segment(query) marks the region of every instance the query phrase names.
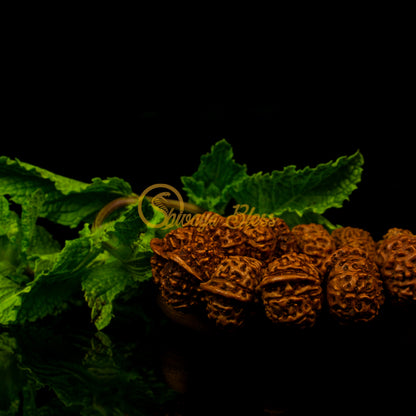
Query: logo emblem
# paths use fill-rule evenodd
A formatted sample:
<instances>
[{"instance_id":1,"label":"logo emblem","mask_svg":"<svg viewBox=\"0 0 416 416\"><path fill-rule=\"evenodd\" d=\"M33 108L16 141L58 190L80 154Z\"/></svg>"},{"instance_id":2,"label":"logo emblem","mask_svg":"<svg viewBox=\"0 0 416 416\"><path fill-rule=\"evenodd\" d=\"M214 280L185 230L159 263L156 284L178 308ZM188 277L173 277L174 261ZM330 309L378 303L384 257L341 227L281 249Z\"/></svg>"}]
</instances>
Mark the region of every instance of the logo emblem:
<instances>
[{"instance_id":1,"label":"logo emblem","mask_svg":"<svg viewBox=\"0 0 416 416\"><path fill-rule=\"evenodd\" d=\"M184 203L181 195L173 186L161 183L152 185L145 189L139 197L138 204L138 212L141 219L149 228L161 228L165 226L169 220L169 206L174 205L178 207L180 212L184 212ZM145 197L149 201L155 210L164 214L164 219L161 223L155 224L149 221L145 216L142 209L142 204ZM177 200L169 201L172 193L176 196Z\"/></svg>"}]
</instances>

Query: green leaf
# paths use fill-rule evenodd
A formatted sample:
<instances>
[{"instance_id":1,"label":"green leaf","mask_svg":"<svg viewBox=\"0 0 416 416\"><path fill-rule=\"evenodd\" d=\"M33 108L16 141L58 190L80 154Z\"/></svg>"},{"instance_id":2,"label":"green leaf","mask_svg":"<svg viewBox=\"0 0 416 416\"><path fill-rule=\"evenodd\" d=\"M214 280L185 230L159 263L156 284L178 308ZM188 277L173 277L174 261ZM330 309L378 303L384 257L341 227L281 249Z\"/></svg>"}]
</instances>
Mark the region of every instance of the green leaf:
<instances>
[{"instance_id":1,"label":"green leaf","mask_svg":"<svg viewBox=\"0 0 416 416\"><path fill-rule=\"evenodd\" d=\"M105 248L108 252L96 258L96 262L92 264L82 278L82 287L86 301L91 309L91 320L100 331L107 326L113 317L113 302L120 296L128 291L135 291L140 283L151 279L152 275L150 263L150 258L153 254L150 245L150 240L161 232L157 228L147 227L140 218L137 211L137 204L132 204L120 212L117 218L103 224L95 231L86 228L82 231L82 235L89 238L97 245ZM151 223L160 223L163 219L163 215L154 209L148 200L144 200L142 207Z\"/></svg>"},{"instance_id":2,"label":"green leaf","mask_svg":"<svg viewBox=\"0 0 416 416\"><path fill-rule=\"evenodd\" d=\"M122 211L116 221L114 221L107 231L110 238L117 241L117 245L129 246L136 242L141 233L145 232L149 229L143 222L138 214L137 204L132 204ZM150 203L146 200L143 204L143 209L147 212L149 207L151 207ZM149 213L149 217L153 214L153 210Z\"/></svg>"},{"instance_id":3,"label":"green leaf","mask_svg":"<svg viewBox=\"0 0 416 416\"><path fill-rule=\"evenodd\" d=\"M249 204L251 210L254 206L258 214L274 214L278 216L284 216L291 212L300 217L306 213L322 215L328 208L341 207L344 201L349 199L351 192L357 188L357 184L361 179L363 160L362 154L358 151L349 157L343 156L334 161L318 165L314 168L308 167L298 170L292 165L285 168L281 171L263 174L261 172L245 178L233 187L231 193L238 204Z\"/></svg>"},{"instance_id":4,"label":"green leaf","mask_svg":"<svg viewBox=\"0 0 416 416\"><path fill-rule=\"evenodd\" d=\"M15 243L17 243L17 240L20 239L20 220L17 214L10 210L8 200L4 197L0 195L0 236L6 236L10 240Z\"/></svg>"},{"instance_id":5,"label":"green leaf","mask_svg":"<svg viewBox=\"0 0 416 416\"><path fill-rule=\"evenodd\" d=\"M22 205L39 189L43 192L45 199L39 211L39 216L47 218L54 222L72 227L76 227L81 221L89 221L106 204L117 197L130 195L132 193L130 185L121 179L117 178L102 179L94 178L90 184L67 178L29 164L2 156L0 160L0 195L10 195L11 199L18 204Z\"/></svg>"},{"instance_id":6,"label":"green leaf","mask_svg":"<svg viewBox=\"0 0 416 416\"><path fill-rule=\"evenodd\" d=\"M0 275L0 325L7 325L11 323L16 323L18 314L21 307L23 294L29 292L31 288L27 287L22 289L18 284L14 282L10 279L4 276Z\"/></svg>"},{"instance_id":7,"label":"green leaf","mask_svg":"<svg viewBox=\"0 0 416 416\"><path fill-rule=\"evenodd\" d=\"M131 274L125 266L120 261L116 260L97 267L92 268L89 273L84 275L82 279L82 287L86 301L91 309L91 318L98 330L101 330L109 324L113 316L113 302L117 296L133 283Z\"/></svg>"},{"instance_id":8,"label":"green leaf","mask_svg":"<svg viewBox=\"0 0 416 416\"><path fill-rule=\"evenodd\" d=\"M41 206L44 200L44 195L39 188L34 194L25 201L22 207L22 218L20 219L17 214L9 209L9 201L4 197L0 195L0 238L5 237L13 248L19 251L40 254L52 253L60 250L59 244L55 241L50 233L43 227L36 224ZM0 248L0 257L2 251Z\"/></svg>"},{"instance_id":9,"label":"green leaf","mask_svg":"<svg viewBox=\"0 0 416 416\"><path fill-rule=\"evenodd\" d=\"M226 206L231 198L230 190L243 179L247 177L245 165L240 165L233 160L233 151L231 146L225 139L218 142L211 148L211 152L202 156L200 164L197 171L191 176L185 176L181 177L183 188L191 201L202 208L220 213L224 212Z\"/></svg>"},{"instance_id":10,"label":"green leaf","mask_svg":"<svg viewBox=\"0 0 416 416\"><path fill-rule=\"evenodd\" d=\"M24 201L22 205L21 226L22 237L21 246L21 251L28 251L31 247L32 241L35 236L37 227L36 223L42 208L45 198L43 193L41 189L37 189Z\"/></svg>"},{"instance_id":11,"label":"green leaf","mask_svg":"<svg viewBox=\"0 0 416 416\"><path fill-rule=\"evenodd\" d=\"M0 275L6 276L14 274L21 260L20 245L21 240L20 221L16 213L9 210L9 203L6 198L0 196Z\"/></svg>"},{"instance_id":12,"label":"green leaf","mask_svg":"<svg viewBox=\"0 0 416 416\"><path fill-rule=\"evenodd\" d=\"M23 298L22 306L19 311L18 320L20 322L33 321L44 317L50 314L55 314L66 308L68 300L71 300L74 294L80 291L81 287L81 278L93 260L98 256L101 251L92 245L92 242L87 238L79 238L67 242L64 248L56 258L52 268L48 270L44 270L36 276L33 282L29 283L30 291Z\"/></svg>"},{"instance_id":13,"label":"green leaf","mask_svg":"<svg viewBox=\"0 0 416 416\"><path fill-rule=\"evenodd\" d=\"M32 258L37 256L53 254L59 252L61 248L59 244L53 237L44 227L37 225L35 231L34 235L32 236L30 250L30 254Z\"/></svg>"},{"instance_id":14,"label":"green leaf","mask_svg":"<svg viewBox=\"0 0 416 416\"><path fill-rule=\"evenodd\" d=\"M79 238L68 242L59 254L55 256L49 268L45 267L35 276L34 280L28 283L19 285L6 276L0 276L0 324L5 325L13 323L22 323L39 319L51 314L56 314L66 308L68 302L81 288L81 275L86 271L88 266L100 252L97 248L93 247L92 242L87 238Z\"/></svg>"}]
</instances>

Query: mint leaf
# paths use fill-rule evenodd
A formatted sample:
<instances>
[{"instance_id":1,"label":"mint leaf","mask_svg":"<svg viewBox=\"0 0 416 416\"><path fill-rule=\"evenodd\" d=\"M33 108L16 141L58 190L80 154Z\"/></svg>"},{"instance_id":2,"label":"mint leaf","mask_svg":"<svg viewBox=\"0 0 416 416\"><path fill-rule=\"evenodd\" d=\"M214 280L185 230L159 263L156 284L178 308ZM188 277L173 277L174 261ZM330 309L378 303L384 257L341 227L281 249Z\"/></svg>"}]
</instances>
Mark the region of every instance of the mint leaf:
<instances>
[{"instance_id":1,"label":"mint leaf","mask_svg":"<svg viewBox=\"0 0 416 416\"><path fill-rule=\"evenodd\" d=\"M130 185L121 179L117 178L102 179L94 178L90 184L67 178L29 164L2 156L0 160L0 195L8 195L16 203L22 205L30 198L33 193L39 189L44 193L45 199L39 212L39 217L45 217L57 223L75 227L82 221L89 221L106 204L117 197L130 195L132 193Z\"/></svg>"},{"instance_id":2,"label":"mint leaf","mask_svg":"<svg viewBox=\"0 0 416 416\"><path fill-rule=\"evenodd\" d=\"M201 161L197 171L191 176L185 176L181 177L183 188L190 200L197 205L204 209L214 211L222 214L231 198L230 192L242 179L246 178L246 166L236 163L233 159L233 151L231 145L224 139L212 146L210 153L201 156Z\"/></svg>"},{"instance_id":3,"label":"mint leaf","mask_svg":"<svg viewBox=\"0 0 416 416\"><path fill-rule=\"evenodd\" d=\"M10 209L8 200L0 195L0 211L2 215L0 223L0 325L6 325L30 322L61 311L83 291L86 300L91 308L92 320L99 330L108 325L113 316L113 303L117 297L127 291L134 291L140 283L151 278L150 258L153 253L150 247L150 240L164 231L149 227L143 223L137 211L137 204L133 204L113 214L110 221L105 222L97 229L91 230L86 223L79 238L67 242L62 250L49 233L42 227L36 224L37 217L43 206L46 196L39 188L23 202L21 219ZM154 210L149 201L145 200L142 207L151 223L159 223L164 219L161 213Z\"/></svg>"},{"instance_id":4,"label":"mint leaf","mask_svg":"<svg viewBox=\"0 0 416 416\"><path fill-rule=\"evenodd\" d=\"M246 172L246 166L237 164L233 159L233 150L228 142L221 140L212 147L211 152L201 157L201 162L197 171L190 177L181 177L185 191L192 202L207 210L211 210L223 214L227 204L233 199L237 204L245 206L259 214L273 214L284 219L291 226L302 223L313 222L321 224L330 230L336 227L322 215L328 209L342 206L361 179L363 160L362 154L358 151L350 156L343 156L334 161L321 164L313 168L309 166L299 170L293 165L285 167L282 171L276 170L270 173L264 173L260 172L249 176Z\"/></svg>"},{"instance_id":5,"label":"mint leaf","mask_svg":"<svg viewBox=\"0 0 416 416\"><path fill-rule=\"evenodd\" d=\"M91 319L99 331L107 326L113 317L113 302L117 296L124 292L127 287L132 286L133 282L132 276L128 269L124 266L122 262L117 260L107 263L101 266L92 268L89 273L83 276L82 283L82 288L88 305L91 309Z\"/></svg>"},{"instance_id":6,"label":"mint leaf","mask_svg":"<svg viewBox=\"0 0 416 416\"><path fill-rule=\"evenodd\" d=\"M127 292L136 292L140 283L151 279L152 274L150 263L150 259L153 253L150 247L150 240L162 232L156 228L147 227L141 220L137 211L137 204L132 204L120 212L118 216L111 221L103 223L95 232L87 228L82 231L82 235L91 239L95 245L105 248L106 252L97 257L82 277L82 287L85 299L91 309L91 319L99 331L107 326L113 317L113 306L117 298ZM149 201L143 200L142 208L150 222L155 224L163 221L163 214L154 210Z\"/></svg>"},{"instance_id":7,"label":"mint leaf","mask_svg":"<svg viewBox=\"0 0 416 416\"><path fill-rule=\"evenodd\" d=\"M21 228L20 219L17 214L9 209L9 203L6 198L0 196L0 275L5 276L10 276L13 282L22 280L19 274L19 266L22 260L21 245Z\"/></svg>"},{"instance_id":8,"label":"mint leaf","mask_svg":"<svg viewBox=\"0 0 416 416\"><path fill-rule=\"evenodd\" d=\"M24 203L22 209L22 219L18 217L16 213L10 210L9 203L5 197L0 196L0 209L1 213L0 230L0 324L5 325L35 320L62 309L75 290L77 282L74 278L74 272L88 257L90 250L85 250L86 246L77 240L69 242L61 252L59 245L45 229L36 224L37 216L44 200L42 191L38 188ZM49 262L44 258L49 256Z\"/></svg>"},{"instance_id":9,"label":"mint leaf","mask_svg":"<svg viewBox=\"0 0 416 416\"><path fill-rule=\"evenodd\" d=\"M49 269L45 268L35 276L35 279L24 287L25 292L21 295L22 301L16 320L19 323L40 319L48 315L59 313L67 307L68 301L72 299L75 293L79 292L81 285L81 277L87 266L99 253L98 250L94 250L91 243L88 239L79 238L71 241L68 241L63 249L55 258L53 263Z\"/></svg>"},{"instance_id":10,"label":"mint leaf","mask_svg":"<svg viewBox=\"0 0 416 416\"><path fill-rule=\"evenodd\" d=\"M49 254L60 250L59 243L55 241L50 233L43 227L36 224L40 208L44 199L43 193L38 189L34 194L25 201L22 208L21 220L16 213L10 210L8 200L4 197L0 195L0 241L3 241L0 245L0 259L7 257L7 244L9 247L9 251L20 252L20 256L28 257L40 254Z\"/></svg>"},{"instance_id":11,"label":"mint leaf","mask_svg":"<svg viewBox=\"0 0 416 416\"><path fill-rule=\"evenodd\" d=\"M9 201L4 197L0 195L0 236L4 236L14 242L15 244L20 237L20 220L18 216L15 212L10 210L9 205Z\"/></svg>"},{"instance_id":12,"label":"mint leaf","mask_svg":"<svg viewBox=\"0 0 416 416\"><path fill-rule=\"evenodd\" d=\"M14 282L10 279L0 274L0 325L6 325L17 322L17 318L22 302L22 298L23 294L29 292L31 288L21 288L21 286Z\"/></svg>"},{"instance_id":13,"label":"mint leaf","mask_svg":"<svg viewBox=\"0 0 416 416\"><path fill-rule=\"evenodd\" d=\"M273 214L282 218L291 216L292 220L302 217L305 213L321 215L329 208L341 207L344 201L348 199L351 192L357 188L357 184L361 179L363 160L362 154L358 151L350 156L343 156L334 161L318 165L314 168L308 167L298 170L292 165L285 168L281 171L263 174L262 172L246 177L233 186L231 193L238 204L248 204L251 208L255 207L257 213Z\"/></svg>"},{"instance_id":14,"label":"mint leaf","mask_svg":"<svg viewBox=\"0 0 416 416\"><path fill-rule=\"evenodd\" d=\"M21 225L22 238L21 245L21 251L28 251L31 247L32 241L35 236L37 227L36 223L43 205L45 197L41 189L37 189L24 201L22 206Z\"/></svg>"},{"instance_id":15,"label":"mint leaf","mask_svg":"<svg viewBox=\"0 0 416 416\"><path fill-rule=\"evenodd\" d=\"M61 249L60 245L53 237L44 227L37 225L34 233L31 239L30 247L28 251L29 253L29 258L33 259L38 256L47 255L59 252Z\"/></svg>"},{"instance_id":16,"label":"mint leaf","mask_svg":"<svg viewBox=\"0 0 416 416\"><path fill-rule=\"evenodd\" d=\"M54 256L53 262L48 263L50 267L44 267L40 272L36 274L34 279L28 283L18 284L8 277L0 276L0 324L5 325L13 323L22 323L39 319L51 314L55 314L66 308L68 302L81 287L81 275L86 272L87 267L97 256L101 252L94 247L88 238L79 238L68 242L61 252Z\"/></svg>"},{"instance_id":17,"label":"mint leaf","mask_svg":"<svg viewBox=\"0 0 416 416\"><path fill-rule=\"evenodd\" d=\"M68 303L81 288L81 278L90 262L100 253L94 248L88 239L80 238L67 242L64 248L57 257L52 267L48 270L44 270L38 274L33 281L27 284L26 289L30 289L27 293L22 296L22 303L16 320L20 323L37 320L51 314L57 314L66 308Z\"/></svg>"}]
</instances>

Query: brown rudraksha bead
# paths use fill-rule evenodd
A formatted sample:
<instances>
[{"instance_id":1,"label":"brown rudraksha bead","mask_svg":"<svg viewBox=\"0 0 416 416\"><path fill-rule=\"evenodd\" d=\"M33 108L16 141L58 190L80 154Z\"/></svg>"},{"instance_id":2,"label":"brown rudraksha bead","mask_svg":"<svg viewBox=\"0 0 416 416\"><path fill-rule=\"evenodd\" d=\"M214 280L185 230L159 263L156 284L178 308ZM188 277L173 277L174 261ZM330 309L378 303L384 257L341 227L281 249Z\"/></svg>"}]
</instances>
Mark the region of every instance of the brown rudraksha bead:
<instances>
[{"instance_id":1,"label":"brown rudraksha bead","mask_svg":"<svg viewBox=\"0 0 416 416\"><path fill-rule=\"evenodd\" d=\"M386 287L386 291L393 300L406 303L416 301L416 236L408 232L399 231L396 229L387 233L385 237L378 245L376 261L380 269L381 275Z\"/></svg>"},{"instance_id":2,"label":"brown rudraksha bead","mask_svg":"<svg viewBox=\"0 0 416 416\"><path fill-rule=\"evenodd\" d=\"M317 267L320 268L323 262L335 249L335 243L330 234L322 225L313 223L311 224L301 224L294 227L292 229L299 251L309 256Z\"/></svg>"},{"instance_id":3,"label":"brown rudraksha bead","mask_svg":"<svg viewBox=\"0 0 416 416\"><path fill-rule=\"evenodd\" d=\"M276 236L276 240L275 257L279 257L283 255L283 254L287 254L297 250L297 246L295 237L289 227L283 219L275 217L270 223L274 231Z\"/></svg>"},{"instance_id":4,"label":"brown rudraksha bead","mask_svg":"<svg viewBox=\"0 0 416 416\"><path fill-rule=\"evenodd\" d=\"M256 258L262 261L266 262L270 260L275 254L276 247L277 241L276 235L274 231L270 226L264 225L249 225L244 227L242 231L245 238L246 253L250 257Z\"/></svg>"},{"instance_id":5,"label":"brown rudraksha bead","mask_svg":"<svg viewBox=\"0 0 416 416\"><path fill-rule=\"evenodd\" d=\"M222 253L205 232L196 231L193 236L191 241L180 249L169 253L168 257L179 264L190 273L198 278L200 281L204 281L208 280L223 257Z\"/></svg>"},{"instance_id":6,"label":"brown rudraksha bead","mask_svg":"<svg viewBox=\"0 0 416 416\"><path fill-rule=\"evenodd\" d=\"M414 235L410 230L398 228L390 228L384 236L382 241L384 241L390 238L390 237L394 237L398 235Z\"/></svg>"},{"instance_id":7,"label":"brown rudraksha bead","mask_svg":"<svg viewBox=\"0 0 416 416\"><path fill-rule=\"evenodd\" d=\"M208 280L215 269L216 265L220 262L222 257L211 240L208 234L201 231L194 227L183 227L170 231L163 239L155 238L151 240L150 245L155 254L154 255L151 262L153 279L158 287L163 301L174 308L183 310L188 309L196 305L200 282Z\"/></svg>"},{"instance_id":8,"label":"brown rudraksha bead","mask_svg":"<svg viewBox=\"0 0 416 416\"><path fill-rule=\"evenodd\" d=\"M389 250L387 250L387 246L391 245L391 241L396 238L403 236L410 236L414 237L414 234L409 230L397 228L390 228L380 241L377 242L376 261L380 268L388 255Z\"/></svg>"},{"instance_id":9,"label":"brown rudraksha bead","mask_svg":"<svg viewBox=\"0 0 416 416\"><path fill-rule=\"evenodd\" d=\"M165 258L168 258L168 253L176 251L189 244L192 240L196 232L194 228L188 227L190 228L178 228L171 231L167 233L163 239L157 238L153 238L150 243L152 250L156 253Z\"/></svg>"},{"instance_id":10,"label":"brown rudraksha bead","mask_svg":"<svg viewBox=\"0 0 416 416\"><path fill-rule=\"evenodd\" d=\"M263 278L258 287L264 305L267 318L274 323L288 326L303 327L309 327L314 325L322 305L322 291L319 272L309 257L301 253L290 253L283 256L272 261L264 272Z\"/></svg>"},{"instance_id":11,"label":"brown rudraksha bead","mask_svg":"<svg viewBox=\"0 0 416 416\"><path fill-rule=\"evenodd\" d=\"M341 260L351 256L359 257L363 258L367 262L372 265L374 265L374 263L370 261L370 257L367 251L359 247L349 246L344 246L339 248L333 252L322 262L321 269L322 278L327 279L329 274L337 263Z\"/></svg>"},{"instance_id":12,"label":"brown rudraksha bead","mask_svg":"<svg viewBox=\"0 0 416 416\"><path fill-rule=\"evenodd\" d=\"M199 281L192 275L175 262L170 260L167 260L156 254L154 254L151 259L153 278L159 289L159 293L162 301L176 309L185 311L195 306L198 300Z\"/></svg>"},{"instance_id":13,"label":"brown rudraksha bead","mask_svg":"<svg viewBox=\"0 0 416 416\"><path fill-rule=\"evenodd\" d=\"M367 322L373 320L378 314L384 302L384 297L382 283L378 269L376 265L369 256L368 252L358 247L344 246L333 253L324 263L322 268L326 277L326 293L328 308L331 315L338 321L342 323L348 323Z\"/></svg>"},{"instance_id":14,"label":"brown rudraksha bead","mask_svg":"<svg viewBox=\"0 0 416 416\"><path fill-rule=\"evenodd\" d=\"M255 299L255 289L260 279L263 265L259 260L244 256L228 256L220 263L209 281L203 283L199 286L203 292L206 305L207 316L214 321L219 327L241 327L245 322L248 310L248 304L252 303Z\"/></svg>"},{"instance_id":15,"label":"brown rudraksha bead","mask_svg":"<svg viewBox=\"0 0 416 416\"><path fill-rule=\"evenodd\" d=\"M248 252L246 244L247 237L243 234L242 230L245 218L242 213L236 216L227 217L226 221L220 224L215 230L212 236L212 239L221 252L226 256L231 256L235 255L240 256L244 256L248 255Z\"/></svg>"},{"instance_id":16,"label":"brown rudraksha bead","mask_svg":"<svg viewBox=\"0 0 416 416\"><path fill-rule=\"evenodd\" d=\"M153 251L166 259L172 260L180 265L191 274L201 281L207 280L223 256L208 234L193 227L182 227L171 231L162 239L153 238L150 244Z\"/></svg>"},{"instance_id":17,"label":"brown rudraksha bead","mask_svg":"<svg viewBox=\"0 0 416 416\"><path fill-rule=\"evenodd\" d=\"M294 239L290 229L282 219L276 218L264 218L254 215L249 215L238 213L227 218L215 231L213 238L225 255L241 255L256 258L264 262L269 262L275 257L294 250Z\"/></svg>"},{"instance_id":18,"label":"brown rudraksha bead","mask_svg":"<svg viewBox=\"0 0 416 416\"><path fill-rule=\"evenodd\" d=\"M363 249L368 252L369 256L373 259L375 259L376 251L376 244L374 240L369 232L359 228L355 227L341 227L334 230L331 235L335 243L337 248L344 246L358 247Z\"/></svg>"}]
</instances>

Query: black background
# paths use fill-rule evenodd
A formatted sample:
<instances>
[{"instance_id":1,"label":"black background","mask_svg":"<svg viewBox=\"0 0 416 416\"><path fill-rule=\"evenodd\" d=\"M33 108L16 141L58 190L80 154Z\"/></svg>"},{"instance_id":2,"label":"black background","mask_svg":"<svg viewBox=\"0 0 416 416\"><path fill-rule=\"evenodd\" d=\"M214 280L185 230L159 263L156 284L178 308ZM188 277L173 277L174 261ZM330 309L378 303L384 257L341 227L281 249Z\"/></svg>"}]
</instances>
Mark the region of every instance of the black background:
<instances>
[{"instance_id":1,"label":"black background","mask_svg":"<svg viewBox=\"0 0 416 416\"><path fill-rule=\"evenodd\" d=\"M373 94L359 95L342 93L322 96L306 94L290 100L257 101L257 105L213 105L206 111L194 111L190 105L180 104L154 112L113 96L78 94L69 88L62 96L25 94L14 100L4 113L0 154L18 158L60 174L88 182L94 177L120 177L129 182L137 194L153 183L167 183L181 189L181 175L190 175L197 169L201 155L208 152L214 143L225 137L232 145L236 162L247 165L249 174L259 171L268 172L292 164L300 168L308 165L313 166L361 150L365 160L364 170L361 183L341 209L330 209L326 214L332 222L368 229L377 240L392 226L416 230L414 211L415 180L414 117L410 107L400 94Z\"/></svg>"}]
</instances>

